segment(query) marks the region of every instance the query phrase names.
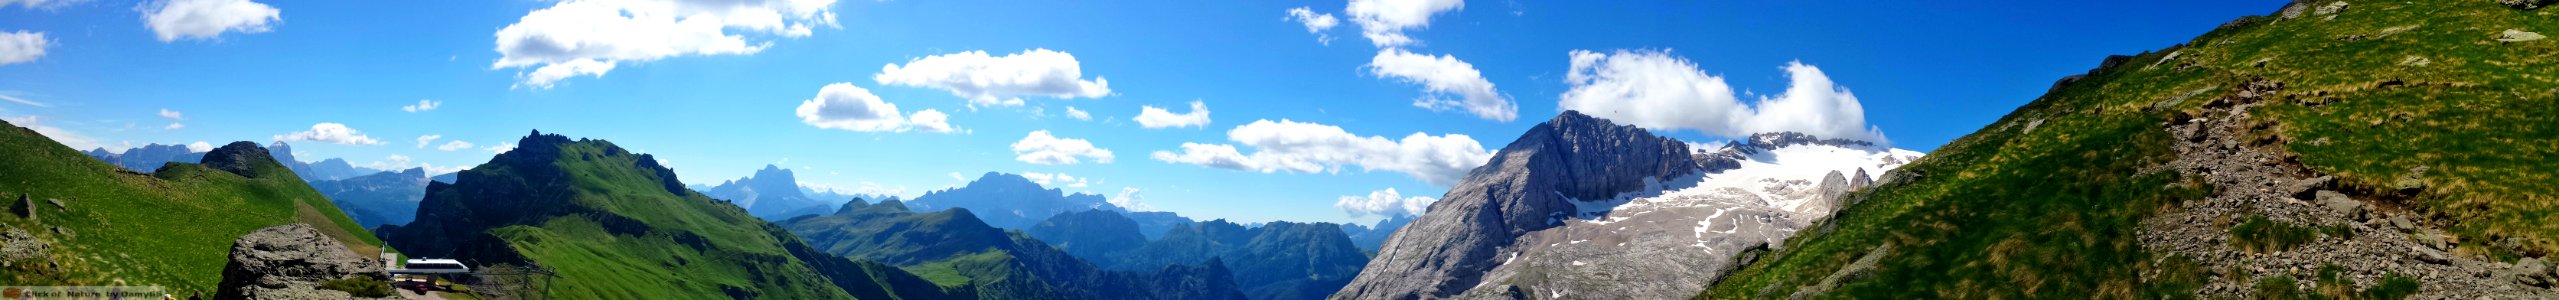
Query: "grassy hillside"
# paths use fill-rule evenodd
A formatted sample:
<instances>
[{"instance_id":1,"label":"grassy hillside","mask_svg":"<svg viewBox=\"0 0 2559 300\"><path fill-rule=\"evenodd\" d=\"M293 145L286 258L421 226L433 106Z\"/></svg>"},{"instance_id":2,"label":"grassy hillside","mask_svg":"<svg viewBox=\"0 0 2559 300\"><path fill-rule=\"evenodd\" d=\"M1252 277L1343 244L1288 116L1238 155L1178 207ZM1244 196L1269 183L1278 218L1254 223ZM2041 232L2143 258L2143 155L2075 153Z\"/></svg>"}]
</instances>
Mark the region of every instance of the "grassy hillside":
<instances>
[{"instance_id":1,"label":"grassy hillside","mask_svg":"<svg viewBox=\"0 0 2559 300\"><path fill-rule=\"evenodd\" d=\"M52 247L39 257L13 260L0 271L0 286L45 285L161 285L180 295L198 292L212 294L234 239L260 228L291 223L311 224L367 256L379 252L380 243L282 165L263 155L246 160L253 178L192 163L170 163L148 175L124 170L80 153L29 130L12 125L0 129L0 165L0 197L15 205L22 194L30 198L36 218L22 218L13 213L0 218L0 224L24 230ZM229 146L256 147L251 143ZM62 207L50 202L59 199Z\"/></svg>"},{"instance_id":2,"label":"grassy hillside","mask_svg":"<svg viewBox=\"0 0 2559 300\"><path fill-rule=\"evenodd\" d=\"M536 134L520 141L516 149L459 175L454 184L431 183L416 222L382 229L384 237L416 257L457 257L476 264L530 264L553 270L561 276L549 286L548 296L577 299L765 298L788 299L829 299L865 295L938 296L942 291L909 274L848 261L807 248L797 238L727 202L713 199L687 189L650 155L630 153L610 143L598 140L569 141L565 136ZM886 284L918 284L922 287L893 287Z\"/></svg>"},{"instance_id":3,"label":"grassy hillside","mask_svg":"<svg viewBox=\"0 0 2559 300\"><path fill-rule=\"evenodd\" d=\"M2559 9L2518 10L2490 1L2356 2L2339 14L2322 14L2306 8L2297 17L2257 16L2234 21L2187 43L2156 52L2110 59L2087 77L2064 81L2043 97L1897 171L1897 178L1853 196L1857 201L1827 222L1788 241L1779 251L1755 253L1748 264L1717 282L1701 298L1784 298L1808 286L1834 287L1826 296L1852 298L1944 297L1949 298L2164 298L2188 296L2207 276L2189 259L2144 251L2135 235L2143 219L2184 201L2207 197L2214 188L2160 167L2177 156L2164 124L2215 99L2241 92L2240 84L2260 79L2285 86L2257 109L2261 139L2299 156L2296 163L2335 177L2347 188L2385 193L2383 208L2423 217L2419 222L2451 230L2458 238L2457 255L2507 261L2526 256L2546 256L2558 247L2559 186L2551 185L2559 156L2559 88L2559 44L2549 40L2510 42L2497 40L2508 28L2559 34ZM2304 1L2311 9L2332 1Z\"/></svg>"}]
</instances>

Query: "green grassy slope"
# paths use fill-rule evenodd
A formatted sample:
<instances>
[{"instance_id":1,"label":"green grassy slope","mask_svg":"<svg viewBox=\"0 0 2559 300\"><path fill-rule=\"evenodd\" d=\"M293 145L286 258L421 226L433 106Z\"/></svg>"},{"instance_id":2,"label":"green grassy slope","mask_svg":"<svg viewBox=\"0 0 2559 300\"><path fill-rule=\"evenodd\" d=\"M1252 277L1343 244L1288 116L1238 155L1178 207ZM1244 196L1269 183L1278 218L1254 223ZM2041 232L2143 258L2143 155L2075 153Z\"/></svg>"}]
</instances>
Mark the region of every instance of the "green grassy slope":
<instances>
[{"instance_id":1,"label":"green grassy slope","mask_svg":"<svg viewBox=\"0 0 2559 300\"><path fill-rule=\"evenodd\" d=\"M547 296L580 299L772 298L781 299L831 299L898 291L908 296L940 294L936 287L882 287L881 283L924 283L908 273L847 261L808 248L795 237L729 203L706 197L687 189L651 156L631 153L603 140L568 141L564 136L538 134L521 140L517 149L460 174L455 184L431 184L416 222L382 229L383 236L415 257L454 257L478 264L530 264L556 271L561 277L550 285Z\"/></svg>"},{"instance_id":2,"label":"green grassy slope","mask_svg":"<svg viewBox=\"0 0 2559 300\"><path fill-rule=\"evenodd\" d=\"M2507 28L2559 34L2559 9L2519 10L2483 1L2357 2L2337 17L2247 17L2169 50L2116 59L2083 79L2069 82L1977 132L1954 141L1899 171L1902 179L1853 195L1863 201L1842 210L1830 221L1789 240L1781 251L1764 254L1714 284L1701 298L1784 298L1800 287L1817 284L1871 252L1878 253L1870 273L1843 277L1828 296L1855 298L1947 297L1952 298L2156 298L2186 295L2201 277L2192 263L2143 251L2135 235L2140 220L2180 201L2205 197L2211 189L2155 167L2174 158L2171 139L2161 124L2180 112L2197 111L2207 100L2235 93L2237 85L2257 77L2287 86L2256 112L2272 116L2264 131L2299 155L2299 163L2336 176L2348 187L2407 193L2383 206L2415 212L2461 236L2458 254L2504 260L2550 254L2559 235L2559 187L2550 184L2559 165L2559 100L2559 44L2551 40L2507 43L2494 40Z\"/></svg>"},{"instance_id":3,"label":"green grassy slope","mask_svg":"<svg viewBox=\"0 0 2559 300\"><path fill-rule=\"evenodd\" d=\"M255 229L297 222L311 224L365 256L378 253L381 243L284 167L267 157L254 157L252 178L191 163L170 163L151 175L129 172L79 153L30 130L12 125L0 132L0 197L14 204L20 195L31 195L38 216L32 220L11 216L0 217L0 224L22 229L54 245L48 258L15 261L0 270L0 286L43 285L160 285L171 289L172 294L213 293L233 241ZM56 207L46 199L61 199L67 207ZM58 269L45 261L59 262Z\"/></svg>"}]
</instances>

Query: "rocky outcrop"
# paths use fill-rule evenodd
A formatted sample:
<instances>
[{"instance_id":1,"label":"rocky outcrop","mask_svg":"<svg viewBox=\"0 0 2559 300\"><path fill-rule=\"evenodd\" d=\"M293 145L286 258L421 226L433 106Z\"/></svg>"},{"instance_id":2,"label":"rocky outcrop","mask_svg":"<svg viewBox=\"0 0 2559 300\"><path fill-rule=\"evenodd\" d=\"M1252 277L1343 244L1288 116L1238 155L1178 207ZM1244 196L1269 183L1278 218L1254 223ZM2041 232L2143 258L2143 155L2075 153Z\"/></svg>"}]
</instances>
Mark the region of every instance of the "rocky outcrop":
<instances>
[{"instance_id":1,"label":"rocky outcrop","mask_svg":"<svg viewBox=\"0 0 2559 300\"><path fill-rule=\"evenodd\" d=\"M215 149L205 154L201 162L204 166L236 174L245 177L259 177L256 168L260 163L274 161L268 150L252 142L241 141L231 143Z\"/></svg>"},{"instance_id":2,"label":"rocky outcrop","mask_svg":"<svg viewBox=\"0 0 2559 300\"><path fill-rule=\"evenodd\" d=\"M218 288L217 299L356 299L347 292L320 288L327 282L346 279L382 281L383 262L355 254L340 242L323 235L319 230L305 224L298 223L264 228L241 237L233 245Z\"/></svg>"},{"instance_id":3,"label":"rocky outcrop","mask_svg":"<svg viewBox=\"0 0 2559 300\"><path fill-rule=\"evenodd\" d=\"M2555 4L2559 4L2559 1L2549 0L2497 0L2497 2L2512 8L2522 10L2532 10Z\"/></svg>"},{"instance_id":4,"label":"rocky outcrop","mask_svg":"<svg viewBox=\"0 0 2559 300\"><path fill-rule=\"evenodd\" d=\"M1473 170L1420 218L1392 236L1370 264L1333 299L1400 299L1454 297L1478 285L1489 270L1502 264L1498 256L1522 235L1560 225L1578 211L1570 199L1602 199L1645 189L1648 182L1695 173L1699 165L1684 142L1657 136L1635 126L1621 125L1568 110L1553 119L1535 127L1497 153L1489 163Z\"/></svg>"},{"instance_id":5,"label":"rocky outcrop","mask_svg":"<svg viewBox=\"0 0 2559 300\"><path fill-rule=\"evenodd\" d=\"M0 225L0 269L18 270L31 269L39 262L47 264L54 263L48 258L52 247L51 243L37 237L22 229L6 225Z\"/></svg>"}]
</instances>

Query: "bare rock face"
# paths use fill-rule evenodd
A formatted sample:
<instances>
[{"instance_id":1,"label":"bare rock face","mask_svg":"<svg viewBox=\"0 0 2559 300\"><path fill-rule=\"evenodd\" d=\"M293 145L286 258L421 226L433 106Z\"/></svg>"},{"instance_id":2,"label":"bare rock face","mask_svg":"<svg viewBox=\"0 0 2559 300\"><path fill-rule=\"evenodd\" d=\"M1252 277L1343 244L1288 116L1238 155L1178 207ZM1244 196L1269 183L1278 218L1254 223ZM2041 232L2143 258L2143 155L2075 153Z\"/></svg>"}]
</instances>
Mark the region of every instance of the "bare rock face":
<instances>
[{"instance_id":1,"label":"bare rock face","mask_svg":"<svg viewBox=\"0 0 2559 300\"><path fill-rule=\"evenodd\" d=\"M345 292L318 288L321 284L334 280L354 278L384 279L383 264L378 260L357 255L338 241L328 237L309 225L296 223L265 228L241 237L234 245L217 291L219 299L352 299L356 297Z\"/></svg>"},{"instance_id":2,"label":"bare rock face","mask_svg":"<svg viewBox=\"0 0 2559 300\"><path fill-rule=\"evenodd\" d=\"M1601 199L1644 189L1648 181L1678 177L1697 171L1699 165L1684 142L1657 136L1635 126L1621 125L1568 110L1553 119L1535 127L1497 153L1489 163L1472 171L1417 221L1394 234L1362 273L1333 298L1338 299L1406 299L1455 297L1481 283L1487 272L1502 263L1497 256L1523 235L1560 225L1578 210L1568 199Z\"/></svg>"}]
</instances>

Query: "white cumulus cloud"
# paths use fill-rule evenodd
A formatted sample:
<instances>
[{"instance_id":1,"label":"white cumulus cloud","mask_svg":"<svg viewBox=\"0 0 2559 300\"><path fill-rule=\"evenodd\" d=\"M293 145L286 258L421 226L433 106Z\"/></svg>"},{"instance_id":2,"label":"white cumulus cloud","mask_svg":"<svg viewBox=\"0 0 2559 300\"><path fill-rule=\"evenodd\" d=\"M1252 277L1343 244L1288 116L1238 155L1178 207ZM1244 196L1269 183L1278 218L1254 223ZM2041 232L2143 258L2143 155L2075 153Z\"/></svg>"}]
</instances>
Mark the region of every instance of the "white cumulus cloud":
<instances>
[{"instance_id":1,"label":"white cumulus cloud","mask_svg":"<svg viewBox=\"0 0 2559 300\"><path fill-rule=\"evenodd\" d=\"M1372 41L1377 47L1389 48L1415 44L1415 40L1404 34L1404 30L1427 27L1432 17L1439 13L1461 9L1464 5L1463 0L1350 0L1347 5L1345 12L1353 22L1361 27L1363 36Z\"/></svg>"},{"instance_id":2,"label":"white cumulus cloud","mask_svg":"<svg viewBox=\"0 0 2559 300\"><path fill-rule=\"evenodd\" d=\"M1492 154L1470 136L1459 134L1434 136L1417 132L1397 140L1379 136L1358 136L1336 126L1313 123L1261 120L1228 131L1229 140L1256 150L1248 155L1233 145L1188 143L1181 144L1180 151L1155 151L1150 156L1160 161L1266 173L1283 171L1301 173L1337 172L1350 165L1365 170L1399 172L1434 185L1452 185L1470 170L1487 162Z\"/></svg>"},{"instance_id":3,"label":"white cumulus cloud","mask_svg":"<svg viewBox=\"0 0 2559 300\"><path fill-rule=\"evenodd\" d=\"M1066 116L1078 120L1090 120L1091 117L1090 113L1079 109L1075 107L1070 106L1066 108Z\"/></svg>"},{"instance_id":4,"label":"white cumulus cloud","mask_svg":"<svg viewBox=\"0 0 2559 300\"><path fill-rule=\"evenodd\" d=\"M948 115L937 110L931 109L927 109L911 113L908 118L910 124L920 130L928 132L945 133L954 132L955 128L948 123Z\"/></svg>"},{"instance_id":5,"label":"white cumulus cloud","mask_svg":"<svg viewBox=\"0 0 2559 300\"><path fill-rule=\"evenodd\" d=\"M1022 139L1011 145L1012 151L1017 154L1017 160L1033 164L1050 165L1071 165L1080 163L1085 159L1090 159L1097 163L1107 164L1113 161L1114 156L1111 151L1096 147L1087 140L1055 137L1046 130L1038 130L1030 133Z\"/></svg>"},{"instance_id":6,"label":"white cumulus cloud","mask_svg":"<svg viewBox=\"0 0 2559 300\"><path fill-rule=\"evenodd\" d=\"M158 115L164 118L174 120L183 120L183 114L180 112L167 109L164 108L159 110Z\"/></svg>"},{"instance_id":7,"label":"white cumulus cloud","mask_svg":"<svg viewBox=\"0 0 2559 300\"><path fill-rule=\"evenodd\" d=\"M385 143L365 135L360 131L348 127L339 123L319 123L312 126L310 130L281 135L276 135L272 138L276 141L313 141L354 145L380 145Z\"/></svg>"},{"instance_id":8,"label":"white cumulus cloud","mask_svg":"<svg viewBox=\"0 0 2559 300\"><path fill-rule=\"evenodd\" d=\"M1382 78L1394 78L1405 82L1422 85L1425 95L1415 100L1411 105L1435 111L1444 111L1461 109L1483 119L1507 122L1517 118L1517 108L1514 101L1497 92L1493 83L1483 77L1481 72L1468 63L1449 55L1434 56L1414 53L1398 49L1384 49L1377 54L1366 68L1373 74Z\"/></svg>"},{"instance_id":9,"label":"white cumulus cloud","mask_svg":"<svg viewBox=\"0 0 2559 300\"><path fill-rule=\"evenodd\" d=\"M280 10L270 5L247 0L158 0L143 3L138 9L142 12L146 27L153 31L161 42L171 42L183 39L212 39L226 32L257 33L269 31L271 23L280 20Z\"/></svg>"},{"instance_id":10,"label":"white cumulus cloud","mask_svg":"<svg viewBox=\"0 0 2559 300\"><path fill-rule=\"evenodd\" d=\"M896 105L885 101L868 90L848 83L833 83L821 88L817 96L805 101L794 112L804 123L821 128L871 132L919 130L931 132L951 132L955 129L948 122L948 115L937 110L927 109L903 116Z\"/></svg>"},{"instance_id":11,"label":"white cumulus cloud","mask_svg":"<svg viewBox=\"0 0 2559 300\"><path fill-rule=\"evenodd\" d=\"M402 106L402 110L406 112L417 112L433 110L441 106L441 102L428 99L420 99L417 104Z\"/></svg>"},{"instance_id":12,"label":"white cumulus cloud","mask_svg":"<svg viewBox=\"0 0 2559 300\"><path fill-rule=\"evenodd\" d=\"M1190 112L1175 114L1166 109L1150 105L1142 105L1140 114L1133 119L1143 127L1153 129L1183 127L1205 127L1210 121L1210 112L1202 101L1195 100L1190 103Z\"/></svg>"},{"instance_id":13,"label":"white cumulus cloud","mask_svg":"<svg viewBox=\"0 0 2559 300\"><path fill-rule=\"evenodd\" d=\"M1107 199L1108 203L1126 210L1135 211L1153 210L1151 206L1146 204L1143 200L1140 189L1132 187L1124 187L1121 191L1114 196Z\"/></svg>"},{"instance_id":14,"label":"white cumulus cloud","mask_svg":"<svg viewBox=\"0 0 2559 300\"><path fill-rule=\"evenodd\" d=\"M182 123L174 123L174 122L164 126L164 130L172 130L181 129L186 126Z\"/></svg>"},{"instance_id":15,"label":"white cumulus cloud","mask_svg":"<svg viewBox=\"0 0 2559 300\"><path fill-rule=\"evenodd\" d=\"M1356 195L1340 197L1335 206L1342 209L1352 217L1371 216L1392 217L1398 215L1421 215L1436 198L1416 196L1412 197L1404 197L1396 190L1392 188L1374 191L1364 196Z\"/></svg>"},{"instance_id":16,"label":"white cumulus cloud","mask_svg":"<svg viewBox=\"0 0 2559 300\"><path fill-rule=\"evenodd\" d=\"M417 148L422 149L429 145L434 141L443 137L440 135L424 135L416 138L417 144L418 142Z\"/></svg>"},{"instance_id":17,"label":"white cumulus cloud","mask_svg":"<svg viewBox=\"0 0 2559 300\"><path fill-rule=\"evenodd\" d=\"M1787 131L1804 133L1827 138L1846 138L1882 143L1888 142L1879 130L1868 126L1857 98L1845 88L1838 86L1816 67L1792 61L1783 67L1791 81L1784 93L1773 97L1763 96L1748 105L1743 104L1732 87L1721 77L1709 75L1690 62L1664 51L1637 50L1606 53L1576 50L1571 52L1571 68L1566 78L1571 88L1560 96L1559 107L1640 127L1663 130L1687 129L1713 135L1738 137L1756 133Z\"/></svg>"},{"instance_id":18,"label":"white cumulus cloud","mask_svg":"<svg viewBox=\"0 0 2559 300\"><path fill-rule=\"evenodd\" d=\"M455 151L473 148L474 144L465 141L455 140L443 144L437 147L438 150L443 151Z\"/></svg>"},{"instance_id":19,"label":"white cumulus cloud","mask_svg":"<svg viewBox=\"0 0 2559 300\"><path fill-rule=\"evenodd\" d=\"M482 149L490 152L500 154L513 150L517 145L513 143L503 143L490 146Z\"/></svg>"},{"instance_id":20,"label":"white cumulus cloud","mask_svg":"<svg viewBox=\"0 0 2559 300\"><path fill-rule=\"evenodd\" d=\"M208 152L215 147L206 141L198 141L186 145L190 152Z\"/></svg>"},{"instance_id":21,"label":"white cumulus cloud","mask_svg":"<svg viewBox=\"0 0 2559 300\"><path fill-rule=\"evenodd\" d=\"M1297 22L1304 26L1308 33L1317 35L1319 43L1328 45L1333 38L1324 32L1340 24L1340 20L1336 16L1326 13L1316 13L1309 7L1288 8L1285 20Z\"/></svg>"},{"instance_id":22,"label":"white cumulus cloud","mask_svg":"<svg viewBox=\"0 0 2559 300\"><path fill-rule=\"evenodd\" d=\"M29 62L37 59L47 54L47 49L51 47L53 42L45 37L45 32L16 31L14 32L0 32L0 65L6 65ZM0 6L6 6L7 1L0 1ZM38 4L31 2L30 7Z\"/></svg>"},{"instance_id":23,"label":"white cumulus cloud","mask_svg":"<svg viewBox=\"0 0 2559 300\"><path fill-rule=\"evenodd\" d=\"M1072 188L1085 188L1089 186L1089 178L1077 177L1061 173L1047 173L1025 172L1020 175L1042 186Z\"/></svg>"},{"instance_id":24,"label":"white cumulus cloud","mask_svg":"<svg viewBox=\"0 0 2559 300\"><path fill-rule=\"evenodd\" d=\"M1108 81L1100 77L1084 80L1079 61L1069 53L1045 49L1033 49L996 58L981 50L916 58L903 65L887 64L873 78L880 84L949 90L953 95L969 99L970 106L1018 106L1024 104L1023 96L1039 96L1061 98L1098 98L1109 94Z\"/></svg>"},{"instance_id":25,"label":"white cumulus cloud","mask_svg":"<svg viewBox=\"0 0 2559 300\"><path fill-rule=\"evenodd\" d=\"M791 38L810 36L814 27L837 27L832 0L562 0L547 8L535 10L495 32L495 50L502 56L491 65L491 69L532 68L530 73L519 74L519 85L546 89L566 78L583 75L600 77L623 62L643 62L681 56L754 54L770 46L774 37Z\"/></svg>"}]
</instances>

